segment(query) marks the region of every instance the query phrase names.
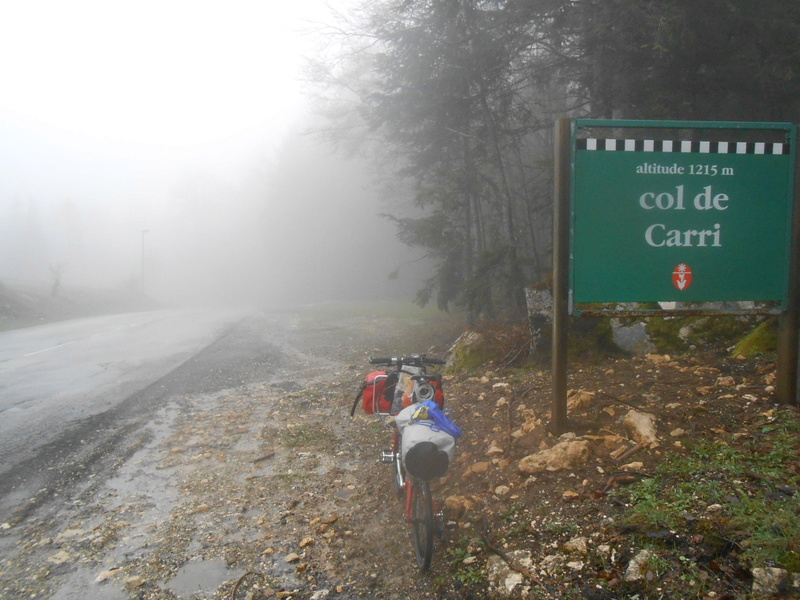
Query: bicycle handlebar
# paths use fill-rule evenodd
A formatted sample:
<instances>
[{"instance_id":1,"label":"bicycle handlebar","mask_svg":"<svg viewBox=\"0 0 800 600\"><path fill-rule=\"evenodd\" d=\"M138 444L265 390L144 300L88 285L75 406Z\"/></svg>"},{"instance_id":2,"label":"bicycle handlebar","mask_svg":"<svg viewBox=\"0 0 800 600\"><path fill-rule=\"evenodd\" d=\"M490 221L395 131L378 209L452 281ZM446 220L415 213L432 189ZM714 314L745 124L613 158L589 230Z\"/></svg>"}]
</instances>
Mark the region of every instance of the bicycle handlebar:
<instances>
[{"instance_id":1,"label":"bicycle handlebar","mask_svg":"<svg viewBox=\"0 0 800 600\"><path fill-rule=\"evenodd\" d=\"M444 360L435 358L429 358L424 355L410 355L412 356L400 357L369 357L369 364L378 364L394 366L411 365L409 366L436 365L443 365L447 363Z\"/></svg>"},{"instance_id":2,"label":"bicycle handlebar","mask_svg":"<svg viewBox=\"0 0 800 600\"><path fill-rule=\"evenodd\" d=\"M397 360L396 359L388 358L375 358L370 356L368 360L369 364L391 364L393 360Z\"/></svg>"}]
</instances>

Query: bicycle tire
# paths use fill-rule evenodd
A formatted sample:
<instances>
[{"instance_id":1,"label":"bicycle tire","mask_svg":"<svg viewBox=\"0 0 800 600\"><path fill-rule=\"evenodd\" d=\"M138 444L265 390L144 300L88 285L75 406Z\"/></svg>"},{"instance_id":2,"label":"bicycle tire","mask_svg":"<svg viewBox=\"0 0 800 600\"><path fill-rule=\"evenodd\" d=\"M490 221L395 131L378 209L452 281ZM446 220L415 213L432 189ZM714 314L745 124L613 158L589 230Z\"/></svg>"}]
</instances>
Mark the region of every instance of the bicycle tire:
<instances>
[{"instance_id":1,"label":"bicycle tire","mask_svg":"<svg viewBox=\"0 0 800 600\"><path fill-rule=\"evenodd\" d=\"M412 477L411 521L415 553L418 566L421 572L425 572L430 568L433 552L434 528L434 518L431 493L429 482Z\"/></svg>"}]
</instances>

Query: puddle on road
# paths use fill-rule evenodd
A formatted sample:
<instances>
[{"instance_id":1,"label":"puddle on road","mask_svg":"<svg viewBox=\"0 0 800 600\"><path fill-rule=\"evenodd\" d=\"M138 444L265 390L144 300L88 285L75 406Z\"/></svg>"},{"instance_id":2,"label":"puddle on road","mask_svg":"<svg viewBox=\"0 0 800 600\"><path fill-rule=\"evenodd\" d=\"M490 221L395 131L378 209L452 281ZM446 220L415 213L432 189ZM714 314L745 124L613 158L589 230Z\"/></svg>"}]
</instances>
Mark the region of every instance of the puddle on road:
<instances>
[{"instance_id":1,"label":"puddle on road","mask_svg":"<svg viewBox=\"0 0 800 600\"><path fill-rule=\"evenodd\" d=\"M345 487L345 488L339 490L334 492L334 496L342 500L350 500L357 492L356 488Z\"/></svg>"},{"instance_id":2,"label":"puddle on road","mask_svg":"<svg viewBox=\"0 0 800 600\"><path fill-rule=\"evenodd\" d=\"M184 564L173 578L166 583L159 586L172 592L178 598L184 600L208 598L214 595L223 583L237 579L243 574L242 570L229 570L223 560L199 560ZM97 583L97 570L79 568L65 579L50 600L125 600L132 596L111 582Z\"/></svg>"},{"instance_id":3,"label":"puddle on road","mask_svg":"<svg viewBox=\"0 0 800 600\"><path fill-rule=\"evenodd\" d=\"M126 592L116 587L111 582L97 583L95 580L97 576L97 571L85 568L80 568L72 573L60 584L60 587L49 600L126 600L129 596Z\"/></svg>"},{"instance_id":4,"label":"puddle on road","mask_svg":"<svg viewBox=\"0 0 800 600\"><path fill-rule=\"evenodd\" d=\"M216 591L224 582L238 578L244 573L240 571L236 572L229 570L225 562L221 560L201 560L185 563L178 571L174 578L167 582L166 587L180 598L187 598L199 593Z\"/></svg>"},{"instance_id":5,"label":"puddle on road","mask_svg":"<svg viewBox=\"0 0 800 600\"><path fill-rule=\"evenodd\" d=\"M118 560L128 560L142 555L147 549L149 537L153 530L169 516L179 500L179 493L174 484L174 475L167 469L158 469L161 456L160 447L171 433L178 410L173 404L160 409L148 427L153 437L146 445L135 453L120 467L115 476L105 482L104 499L107 503L106 511L122 508L129 517L137 515L136 519L132 520L131 526L112 553Z\"/></svg>"}]
</instances>

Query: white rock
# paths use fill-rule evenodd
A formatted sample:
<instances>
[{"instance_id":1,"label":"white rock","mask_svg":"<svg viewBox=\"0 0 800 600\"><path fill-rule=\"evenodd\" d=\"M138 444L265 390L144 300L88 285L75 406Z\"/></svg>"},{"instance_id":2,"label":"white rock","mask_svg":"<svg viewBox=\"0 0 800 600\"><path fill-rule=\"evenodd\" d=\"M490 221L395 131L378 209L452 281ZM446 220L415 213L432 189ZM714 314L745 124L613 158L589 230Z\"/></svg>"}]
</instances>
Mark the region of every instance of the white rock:
<instances>
[{"instance_id":1,"label":"white rock","mask_svg":"<svg viewBox=\"0 0 800 600\"><path fill-rule=\"evenodd\" d=\"M119 570L118 568L111 569L105 570L99 573L95 579L95 583L101 583L108 580L113 576L115 572Z\"/></svg>"},{"instance_id":2,"label":"white rock","mask_svg":"<svg viewBox=\"0 0 800 600\"><path fill-rule=\"evenodd\" d=\"M588 553L588 543L589 541L587 537L576 537L563 544L562 551L569 553L573 553L582 556L586 556Z\"/></svg>"},{"instance_id":3,"label":"white rock","mask_svg":"<svg viewBox=\"0 0 800 600\"><path fill-rule=\"evenodd\" d=\"M540 571L548 575L555 575L559 569L563 566L566 561L565 557L562 555L548 555L542 559L539 565Z\"/></svg>"},{"instance_id":4,"label":"white rock","mask_svg":"<svg viewBox=\"0 0 800 600\"><path fill-rule=\"evenodd\" d=\"M504 450L498 446L496 444L492 443L486 453L488 455L500 455L504 454Z\"/></svg>"},{"instance_id":5,"label":"white rock","mask_svg":"<svg viewBox=\"0 0 800 600\"><path fill-rule=\"evenodd\" d=\"M647 565L648 561L655 557L654 553L648 550L641 550L630 562L625 573L624 580L630 582L639 581L646 578L647 574Z\"/></svg>"},{"instance_id":6,"label":"white rock","mask_svg":"<svg viewBox=\"0 0 800 600\"><path fill-rule=\"evenodd\" d=\"M779 568L770 567L766 568L754 568L752 572L753 576L752 592L756 596L771 596L779 591L779 586L788 578L788 571Z\"/></svg>"},{"instance_id":7,"label":"white rock","mask_svg":"<svg viewBox=\"0 0 800 600\"><path fill-rule=\"evenodd\" d=\"M551 448L525 457L517 464L521 472L531 474L547 471L555 471L572 468L584 465L590 456L590 446L586 440L579 439L569 440L559 442Z\"/></svg>"},{"instance_id":8,"label":"white rock","mask_svg":"<svg viewBox=\"0 0 800 600\"><path fill-rule=\"evenodd\" d=\"M124 584L127 590L132 590L142 586L147 582L144 578L140 576L133 576L125 579Z\"/></svg>"},{"instance_id":9,"label":"white rock","mask_svg":"<svg viewBox=\"0 0 800 600\"><path fill-rule=\"evenodd\" d=\"M629 430L636 441L649 444L654 444L658 442L655 423L656 418L653 414L631 410L625 417L622 424Z\"/></svg>"},{"instance_id":10,"label":"white rock","mask_svg":"<svg viewBox=\"0 0 800 600\"><path fill-rule=\"evenodd\" d=\"M491 555L487 562L487 579L492 587L502 593L509 595L514 591L516 587L524 583L525 579L522 574L512 569L503 559L495 555ZM527 569L531 569L533 565L530 551L522 551L521 550L508 552L508 557L511 561Z\"/></svg>"},{"instance_id":11,"label":"white rock","mask_svg":"<svg viewBox=\"0 0 800 600\"><path fill-rule=\"evenodd\" d=\"M580 389L572 391L572 393L568 393L567 402L567 407L568 413L588 408L593 404L596 394L596 393Z\"/></svg>"},{"instance_id":12,"label":"white rock","mask_svg":"<svg viewBox=\"0 0 800 600\"><path fill-rule=\"evenodd\" d=\"M619 470L628 471L642 471L644 468L644 463L639 461L635 461L621 466Z\"/></svg>"}]
</instances>

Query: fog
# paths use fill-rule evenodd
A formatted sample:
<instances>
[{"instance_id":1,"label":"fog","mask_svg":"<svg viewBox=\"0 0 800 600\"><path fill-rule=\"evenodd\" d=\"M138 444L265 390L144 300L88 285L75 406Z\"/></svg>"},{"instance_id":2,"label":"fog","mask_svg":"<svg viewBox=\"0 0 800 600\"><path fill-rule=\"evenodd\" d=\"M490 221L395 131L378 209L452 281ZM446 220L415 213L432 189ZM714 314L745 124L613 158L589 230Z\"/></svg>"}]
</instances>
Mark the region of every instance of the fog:
<instances>
[{"instance_id":1,"label":"fog","mask_svg":"<svg viewBox=\"0 0 800 600\"><path fill-rule=\"evenodd\" d=\"M313 52L309 28L326 18L325 5L315 0L281 3L246 0L207 3L186 1L5 3L0 10L0 79L5 86L0 98L0 282L52 282L58 277L62 285L124 289L170 303L236 302L266 305L413 296L422 276L418 266L402 268L398 279L390 280L387 274L419 255L396 242L392 225L377 215L393 208L373 184L370 169L364 162L336 155L306 134L312 113L299 78L304 53Z\"/></svg>"}]
</instances>

